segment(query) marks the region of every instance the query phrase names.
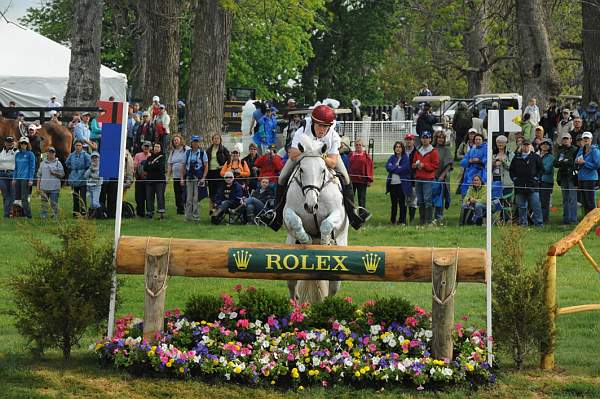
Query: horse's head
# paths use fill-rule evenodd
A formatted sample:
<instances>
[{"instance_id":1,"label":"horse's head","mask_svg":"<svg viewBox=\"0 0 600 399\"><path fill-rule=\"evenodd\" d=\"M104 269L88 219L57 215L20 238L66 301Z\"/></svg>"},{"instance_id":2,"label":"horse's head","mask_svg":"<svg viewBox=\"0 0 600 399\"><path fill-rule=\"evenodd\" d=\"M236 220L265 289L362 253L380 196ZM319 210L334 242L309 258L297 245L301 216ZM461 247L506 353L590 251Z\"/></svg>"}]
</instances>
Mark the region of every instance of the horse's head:
<instances>
[{"instance_id":1,"label":"horse's head","mask_svg":"<svg viewBox=\"0 0 600 399\"><path fill-rule=\"evenodd\" d=\"M327 150L327 145L313 140L303 140L298 144L298 148L302 154L299 161L298 174L298 178L305 198L304 209L310 214L314 214L318 209L318 200L320 192L325 183L328 171L323 156Z\"/></svg>"}]
</instances>

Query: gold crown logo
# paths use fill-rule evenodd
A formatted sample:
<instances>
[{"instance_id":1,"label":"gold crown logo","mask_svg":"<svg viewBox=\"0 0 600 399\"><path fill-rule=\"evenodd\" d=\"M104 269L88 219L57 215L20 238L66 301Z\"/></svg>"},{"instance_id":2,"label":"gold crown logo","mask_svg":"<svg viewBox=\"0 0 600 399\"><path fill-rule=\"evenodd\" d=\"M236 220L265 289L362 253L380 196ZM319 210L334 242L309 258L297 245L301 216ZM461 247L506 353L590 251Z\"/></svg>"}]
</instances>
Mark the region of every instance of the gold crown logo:
<instances>
[{"instance_id":1,"label":"gold crown logo","mask_svg":"<svg viewBox=\"0 0 600 399\"><path fill-rule=\"evenodd\" d=\"M362 257L363 263L367 272L370 273L375 273L377 269L380 262L381 258L379 255L372 253L371 254L367 254L363 256Z\"/></svg>"},{"instance_id":2,"label":"gold crown logo","mask_svg":"<svg viewBox=\"0 0 600 399\"><path fill-rule=\"evenodd\" d=\"M248 267L252 254L249 253L249 251L243 250L238 250L233 255L236 266L239 270L244 270Z\"/></svg>"}]
</instances>

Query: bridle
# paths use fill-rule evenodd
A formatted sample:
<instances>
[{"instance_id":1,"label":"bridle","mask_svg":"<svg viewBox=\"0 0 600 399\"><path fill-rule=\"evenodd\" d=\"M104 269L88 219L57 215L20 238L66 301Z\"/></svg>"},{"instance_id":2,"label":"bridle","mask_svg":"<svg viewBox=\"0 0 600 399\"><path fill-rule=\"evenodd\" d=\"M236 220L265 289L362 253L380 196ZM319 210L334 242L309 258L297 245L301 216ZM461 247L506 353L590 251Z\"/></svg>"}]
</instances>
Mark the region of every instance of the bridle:
<instances>
[{"instance_id":1,"label":"bridle","mask_svg":"<svg viewBox=\"0 0 600 399\"><path fill-rule=\"evenodd\" d=\"M323 188L328 184L333 181L334 177L333 176L329 179L327 179L327 173L328 169L326 165L322 173L321 186L313 185L303 185L301 177L302 172L301 165L302 161L306 158L321 158L321 156L315 155L303 155L300 159L294 172L293 179L298 185L301 189L303 194L305 198L309 191L314 191L318 197Z\"/></svg>"}]
</instances>

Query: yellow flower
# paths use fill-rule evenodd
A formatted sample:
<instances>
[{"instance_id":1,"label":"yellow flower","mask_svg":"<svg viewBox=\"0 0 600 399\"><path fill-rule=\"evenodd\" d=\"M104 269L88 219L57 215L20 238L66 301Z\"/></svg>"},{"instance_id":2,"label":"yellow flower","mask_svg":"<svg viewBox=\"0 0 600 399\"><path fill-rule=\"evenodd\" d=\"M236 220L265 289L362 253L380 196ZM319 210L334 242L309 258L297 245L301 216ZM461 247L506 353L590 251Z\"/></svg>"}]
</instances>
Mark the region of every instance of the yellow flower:
<instances>
[{"instance_id":1,"label":"yellow flower","mask_svg":"<svg viewBox=\"0 0 600 399\"><path fill-rule=\"evenodd\" d=\"M167 362L166 366L168 367L171 367L173 363L173 359L171 359Z\"/></svg>"},{"instance_id":2,"label":"yellow flower","mask_svg":"<svg viewBox=\"0 0 600 399\"><path fill-rule=\"evenodd\" d=\"M218 365L219 363L220 362L216 359L213 359L213 363L214 365Z\"/></svg>"},{"instance_id":3,"label":"yellow flower","mask_svg":"<svg viewBox=\"0 0 600 399\"><path fill-rule=\"evenodd\" d=\"M353 353L353 356L357 358L361 357L360 356L360 352L359 350L355 350Z\"/></svg>"},{"instance_id":4,"label":"yellow flower","mask_svg":"<svg viewBox=\"0 0 600 399\"><path fill-rule=\"evenodd\" d=\"M319 371L314 369L312 369L308 372L309 376L317 376L319 373Z\"/></svg>"},{"instance_id":5,"label":"yellow flower","mask_svg":"<svg viewBox=\"0 0 600 399\"><path fill-rule=\"evenodd\" d=\"M102 348L103 346L104 348L104 344L98 343L95 345L95 349L96 351Z\"/></svg>"},{"instance_id":6,"label":"yellow flower","mask_svg":"<svg viewBox=\"0 0 600 399\"><path fill-rule=\"evenodd\" d=\"M304 388L301 384L298 388L298 391L303 391L304 389Z\"/></svg>"},{"instance_id":7,"label":"yellow flower","mask_svg":"<svg viewBox=\"0 0 600 399\"><path fill-rule=\"evenodd\" d=\"M185 373L185 371L184 367L180 367L179 370L180 373L183 374Z\"/></svg>"},{"instance_id":8,"label":"yellow flower","mask_svg":"<svg viewBox=\"0 0 600 399\"><path fill-rule=\"evenodd\" d=\"M242 370L240 366L236 366L233 371L237 374L241 373Z\"/></svg>"},{"instance_id":9,"label":"yellow flower","mask_svg":"<svg viewBox=\"0 0 600 399\"><path fill-rule=\"evenodd\" d=\"M349 349L350 347L350 349L354 346L353 344L353 340L352 338L348 338L345 342Z\"/></svg>"},{"instance_id":10,"label":"yellow flower","mask_svg":"<svg viewBox=\"0 0 600 399\"><path fill-rule=\"evenodd\" d=\"M471 372L474 370L473 364L472 366L470 363L467 363L466 366L467 370Z\"/></svg>"},{"instance_id":11,"label":"yellow flower","mask_svg":"<svg viewBox=\"0 0 600 399\"><path fill-rule=\"evenodd\" d=\"M308 357L307 357L304 359L305 363L309 363L310 362L310 358Z\"/></svg>"},{"instance_id":12,"label":"yellow flower","mask_svg":"<svg viewBox=\"0 0 600 399\"><path fill-rule=\"evenodd\" d=\"M354 373L355 377L360 377L361 373L358 371L357 371Z\"/></svg>"},{"instance_id":13,"label":"yellow flower","mask_svg":"<svg viewBox=\"0 0 600 399\"><path fill-rule=\"evenodd\" d=\"M297 368L293 368L291 374L292 378L299 378L299 373Z\"/></svg>"},{"instance_id":14,"label":"yellow flower","mask_svg":"<svg viewBox=\"0 0 600 399\"><path fill-rule=\"evenodd\" d=\"M271 380L271 385L273 385L277 382L275 380Z\"/></svg>"},{"instance_id":15,"label":"yellow flower","mask_svg":"<svg viewBox=\"0 0 600 399\"><path fill-rule=\"evenodd\" d=\"M268 377L270 374L270 370L268 369L266 369L263 374Z\"/></svg>"},{"instance_id":16,"label":"yellow flower","mask_svg":"<svg viewBox=\"0 0 600 399\"><path fill-rule=\"evenodd\" d=\"M206 321L202 320L201 323L203 325L207 324L206 323Z\"/></svg>"},{"instance_id":17,"label":"yellow flower","mask_svg":"<svg viewBox=\"0 0 600 399\"><path fill-rule=\"evenodd\" d=\"M440 360L433 360L433 364L435 365L442 366L445 364L444 361Z\"/></svg>"}]
</instances>

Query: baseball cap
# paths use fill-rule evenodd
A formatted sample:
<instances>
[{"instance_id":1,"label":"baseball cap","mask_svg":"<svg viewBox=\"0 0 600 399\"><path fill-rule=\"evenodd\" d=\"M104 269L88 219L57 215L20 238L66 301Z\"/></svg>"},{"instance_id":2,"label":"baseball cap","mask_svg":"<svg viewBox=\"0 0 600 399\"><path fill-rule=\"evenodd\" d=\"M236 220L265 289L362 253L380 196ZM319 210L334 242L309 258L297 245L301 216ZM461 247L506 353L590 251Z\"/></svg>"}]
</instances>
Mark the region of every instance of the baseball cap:
<instances>
[{"instance_id":1,"label":"baseball cap","mask_svg":"<svg viewBox=\"0 0 600 399\"><path fill-rule=\"evenodd\" d=\"M200 136L196 135L192 135L191 138L191 142L199 142L200 140Z\"/></svg>"},{"instance_id":2,"label":"baseball cap","mask_svg":"<svg viewBox=\"0 0 600 399\"><path fill-rule=\"evenodd\" d=\"M229 171L228 171L224 174L224 178L233 178L234 176L233 172Z\"/></svg>"},{"instance_id":3,"label":"baseball cap","mask_svg":"<svg viewBox=\"0 0 600 399\"><path fill-rule=\"evenodd\" d=\"M160 109L164 109L167 107L163 104L160 104L159 107Z\"/></svg>"},{"instance_id":4,"label":"baseball cap","mask_svg":"<svg viewBox=\"0 0 600 399\"><path fill-rule=\"evenodd\" d=\"M54 147L50 146L47 151L50 152L56 152L56 149Z\"/></svg>"},{"instance_id":5,"label":"baseball cap","mask_svg":"<svg viewBox=\"0 0 600 399\"><path fill-rule=\"evenodd\" d=\"M562 112L563 114L568 113L570 113L570 109L566 108L562 110Z\"/></svg>"},{"instance_id":6,"label":"baseball cap","mask_svg":"<svg viewBox=\"0 0 600 399\"><path fill-rule=\"evenodd\" d=\"M572 138L570 134L568 132L564 132L566 133L561 134L561 140L567 138L571 139Z\"/></svg>"},{"instance_id":7,"label":"baseball cap","mask_svg":"<svg viewBox=\"0 0 600 399\"><path fill-rule=\"evenodd\" d=\"M552 140L548 138L544 138L541 142L540 145L542 144L546 144L550 146L552 146L553 145Z\"/></svg>"},{"instance_id":8,"label":"baseball cap","mask_svg":"<svg viewBox=\"0 0 600 399\"><path fill-rule=\"evenodd\" d=\"M582 135L582 139L587 138L592 139L593 137L592 133L588 131L584 131Z\"/></svg>"},{"instance_id":9,"label":"baseball cap","mask_svg":"<svg viewBox=\"0 0 600 399\"><path fill-rule=\"evenodd\" d=\"M29 144L29 139L26 137L22 137L19 139L19 143L23 143L24 142L28 144Z\"/></svg>"},{"instance_id":10,"label":"baseball cap","mask_svg":"<svg viewBox=\"0 0 600 399\"><path fill-rule=\"evenodd\" d=\"M142 146L146 146L151 147L152 145L150 141L144 141L142 145Z\"/></svg>"},{"instance_id":11,"label":"baseball cap","mask_svg":"<svg viewBox=\"0 0 600 399\"><path fill-rule=\"evenodd\" d=\"M420 136L423 137L429 137L429 139L432 135L432 133L428 131L423 131Z\"/></svg>"},{"instance_id":12,"label":"baseball cap","mask_svg":"<svg viewBox=\"0 0 600 399\"><path fill-rule=\"evenodd\" d=\"M274 144L272 144L268 147L271 149L277 149L277 146Z\"/></svg>"},{"instance_id":13,"label":"baseball cap","mask_svg":"<svg viewBox=\"0 0 600 399\"><path fill-rule=\"evenodd\" d=\"M10 142L14 142L14 137L10 136L8 136L4 138L5 141Z\"/></svg>"},{"instance_id":14,"label":"baseball cap","mask_svg":"<svg viewBox=\"0 0 600 399\"><path fill-rule=\"evenodd\" d=\"M531 144L531 140L527 138L525 138L523 139L521 144L524 145L526 144L529 145Z\"/></svg>"},{"instance_id":15,"label":"baseball cap","mask_svg":"<svg viewBox=\"0 0 600 399\"><path fill-rule=\"evenodd\" d=\"M177 106L182 107L186 106L185 105L185 104L182 100L178 100L177 102Z\"/></svg>"},{"instance_id":16,"label":"baseball cap","mask_svg":"<svg viewBox=\"0 0 600 399\"><path fill-rule=\"evenodd\" d=\"M91 112L86 111L81 114L82 117L87 115L88 116L92 115L89 113Z\"/></svg>"},{"instance_id":17,"label":"baseball cap","mask_svg":"<svg viewBox=\"0 0 600 399\"><path fill-rule=\"evenodd\" d=\"M474 132L472 133L476 133L479 131L475 128L470 128L468 131L468 133Z\"/></svg>"},{"instance_id":18,"label":"baseball cap","mask_svg":"<svg viewBox=\"0 0 600 399\"><path fill-rule=\"evenodd\" d=\"M54 99L58 98L57 97L56 95L53 95L49 98Z\"/></svg>"},{"instance_id":19,"label":"baseball cap","mask_svg":"<svg viewBox=\"0 0 600 399\"><path fill-rule=\"evenodd\" d=\"M160 98L157 96L153 96L152 101L155 102L160 102Z\"/></svg>"},{"instance_id":20,"label":"baseball cap","mask_svg":"<svg viewBox=\"0 0 600 399\"><path fill-rule=\"evenodd\" d=\"M57 111L56 110L52 110L48 113L51 115L52 115L52 116L57 114Z\"/></svg>"},{"instance_id":21,"label":"baseball cap","mask_svg":"<svg viewBox=\"0 0 600 399\"><path fill-rule=\"evenodd\" d=\"M439 131L443 131L443 130L442 126L438 125L434 125L433 128L433 130L434 132Z\"/></svg>"},{"instance_id":22,"label":"baseball cap","mask_svg":"<svg viewBox=\"0 0 600 399\"><path fill-rule=\"evenodd\" d=\"M413 140L414 138L414 134L410 133L407 133L404 138L406 139L410 139Z\"/></svg>"},{"instance_id":23,"label":"baseball cap","mask_svg":"<svg viewBox=\"0 0 600 399\"><path fill-rule=\"evenodd\" d=\"M100 157L100 155L97 151L93 151L90 156L93 157Z\"/></svg>"}]
</instances>

